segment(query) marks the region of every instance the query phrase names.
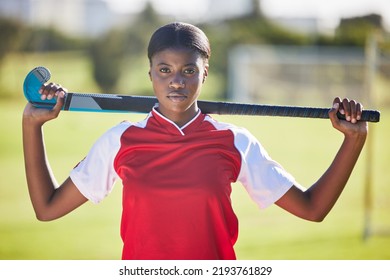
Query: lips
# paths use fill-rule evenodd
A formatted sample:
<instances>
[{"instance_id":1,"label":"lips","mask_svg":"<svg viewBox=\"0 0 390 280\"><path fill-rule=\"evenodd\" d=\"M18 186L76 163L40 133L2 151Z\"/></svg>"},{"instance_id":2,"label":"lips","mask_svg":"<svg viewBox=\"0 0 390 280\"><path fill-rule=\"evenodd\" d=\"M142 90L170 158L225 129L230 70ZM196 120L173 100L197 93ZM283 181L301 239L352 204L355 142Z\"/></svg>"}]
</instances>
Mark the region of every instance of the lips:
<instances>
[{"instance_id":1,"label":"lips","mask_svg":"<svg viewBox=\"0 0 390 280\"><path fill-rule=\"evenodd\" d=\"M167 98L174 102L181 102L187 99L188 98L186 94L178 92L172 92L168 94Z\"/></svg>"}]
</instances>

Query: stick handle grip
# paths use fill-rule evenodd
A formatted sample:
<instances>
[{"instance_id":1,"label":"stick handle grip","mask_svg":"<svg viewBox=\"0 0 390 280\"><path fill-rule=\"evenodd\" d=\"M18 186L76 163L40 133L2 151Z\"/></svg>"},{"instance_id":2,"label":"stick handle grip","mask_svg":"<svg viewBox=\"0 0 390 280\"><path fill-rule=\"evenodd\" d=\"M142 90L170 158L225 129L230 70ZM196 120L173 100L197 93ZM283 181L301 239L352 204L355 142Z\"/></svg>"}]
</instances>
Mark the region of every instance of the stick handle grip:
<instances>
[{"instance_id":1,"label":"stick handle grip","mask_svg":"<svg viewBox=\"0 0 390 280\"><path fill-rule=\"evenodd\" d=\"M233 103L229 102L219 102L199 101L198 103L203 112L208 113L220 114L239 115L273 116L286 117L316 118L329 119L328 113L330 108L303 107L295 106L262 105L258 104ZM375 110L363 110L361 118L361 121L375 122L379 122L380 118L380 112ZM338 113L338 117L341 119L345 119L344 115Z\"/></svg>"}]
</instances>

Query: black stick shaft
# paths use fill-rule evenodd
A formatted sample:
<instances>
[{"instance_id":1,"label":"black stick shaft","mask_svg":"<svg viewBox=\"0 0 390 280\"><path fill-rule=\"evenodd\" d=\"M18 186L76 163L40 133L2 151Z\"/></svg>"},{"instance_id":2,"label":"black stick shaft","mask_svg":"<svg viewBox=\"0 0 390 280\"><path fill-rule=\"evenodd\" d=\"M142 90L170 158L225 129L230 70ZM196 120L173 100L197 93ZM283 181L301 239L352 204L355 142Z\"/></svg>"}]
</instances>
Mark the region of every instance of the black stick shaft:
<instances>
[{"instance_id":1,"label":"black stick shaft","mask_svg":"<svg viewBox=\"0 0 390 280\"><path fill-rule=\"evenodd\" d=\"M65 101L64 110L115 112L125 112L148 113L154 105L158 102L155 97L119 95L109 94L94 94L68 93ZM329 108L300 107L296 106L286 106L266 105L228 102L204 101L198 101L198 105L203 113L226 115L242 115L265 116L293 117L310 118L320 118L325 119L329 118L328 114ZM379 122L380 118L380 112L373 110L363 110L361 120L371 122ZM339 118L345 119L343 115L339 114Z\"/></svg>"}]
</instances>

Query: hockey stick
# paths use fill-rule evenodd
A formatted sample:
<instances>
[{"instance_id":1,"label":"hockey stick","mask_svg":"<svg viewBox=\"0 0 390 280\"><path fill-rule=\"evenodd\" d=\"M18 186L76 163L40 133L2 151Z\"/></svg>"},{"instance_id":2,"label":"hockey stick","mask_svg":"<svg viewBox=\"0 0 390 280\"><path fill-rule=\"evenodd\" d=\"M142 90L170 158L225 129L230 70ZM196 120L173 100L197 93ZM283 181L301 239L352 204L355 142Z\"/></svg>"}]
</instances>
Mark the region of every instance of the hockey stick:
<instances>
[{"instance_id":1,"label":"hockey stick","mask_svg":"<svg viewBox=\"0 0 390 280\"><path fill-rule=\"evenodd\" d=\"M69 111L100 112L125 112L146 113L150 112L151 108L158 102L155 97L135 96L108 94L87 93L67 93L62 110ZM307 118L320 118L325 119L329 118L328 113L330 108L297 107L299 106L280 106L238 103L228 102L198 101L198 105L203 113L212 114L243 115L272 116L298 117ZM42 85L48 81L51 77L50 71L44 67L36 67L28 73L24 81L23 89L26 99L36 107L51 109L57 101L53 100L41 100L40 95L38 91ZM363 110L361 120L371 122L379 122L380 118L380 112L375 110ZM338 114L339 118L344 119L344 115Z\"/></svg>"}]
</instances>

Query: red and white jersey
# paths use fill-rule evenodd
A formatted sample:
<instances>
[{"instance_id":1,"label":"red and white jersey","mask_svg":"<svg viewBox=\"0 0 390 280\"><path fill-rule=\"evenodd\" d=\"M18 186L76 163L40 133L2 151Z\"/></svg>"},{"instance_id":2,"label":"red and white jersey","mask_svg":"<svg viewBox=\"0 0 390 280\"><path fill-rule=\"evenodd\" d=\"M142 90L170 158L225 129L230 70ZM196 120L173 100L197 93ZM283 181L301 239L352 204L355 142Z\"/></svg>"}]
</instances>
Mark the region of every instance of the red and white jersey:
<instances>
[{"instance_id":1,"label":"red and white jersey","mask_svg":"<svg viewBox=\"0 0 390 280\"><path fill-rule=\"evenodd\" d=\"M116 180L121 179L123 186L123 209L121 223L121 236L124 242L122 259L235 259L234 245L238 236L238 221L231 205L231 183L240 181L254 201L263 209L282 197L294 183L294 178L276 162L271 159L258 141L246 130L233 125L219 122L200 112L191 121L181 128L154 109L146 119L137 123L123 122L108 131L98 139L85 159L71 172L70 177L83 195L94 203L98 203L110 193Z\"/></svg>"}]
</instances>

